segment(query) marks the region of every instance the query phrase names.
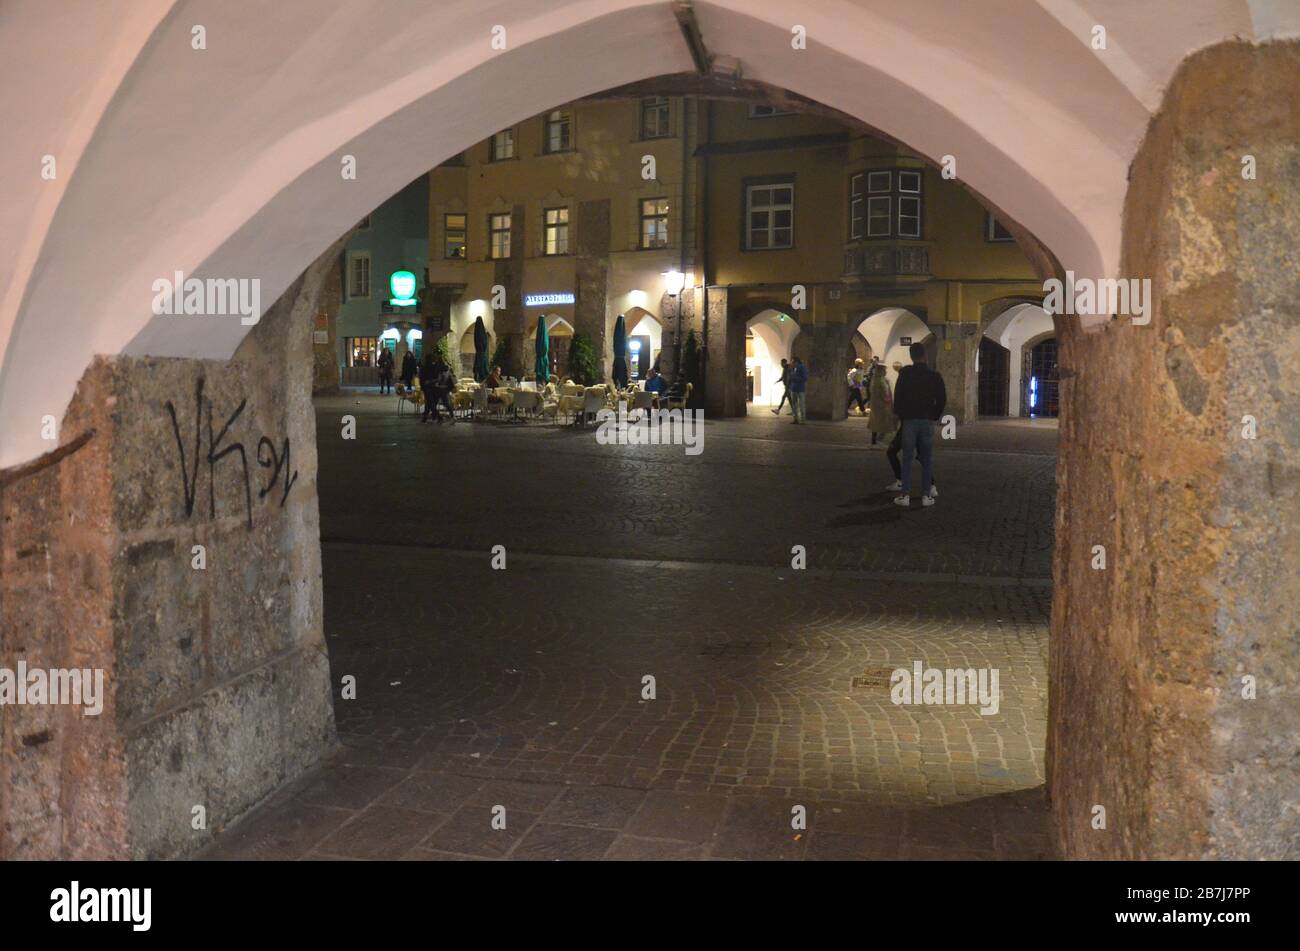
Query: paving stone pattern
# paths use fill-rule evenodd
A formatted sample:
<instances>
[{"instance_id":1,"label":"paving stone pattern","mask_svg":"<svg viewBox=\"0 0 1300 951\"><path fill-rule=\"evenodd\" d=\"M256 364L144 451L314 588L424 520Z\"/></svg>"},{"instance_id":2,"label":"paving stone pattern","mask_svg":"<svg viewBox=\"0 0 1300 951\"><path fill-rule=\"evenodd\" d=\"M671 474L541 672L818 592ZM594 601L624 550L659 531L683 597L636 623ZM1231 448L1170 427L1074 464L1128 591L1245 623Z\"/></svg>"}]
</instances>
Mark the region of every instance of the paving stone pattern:
<instances>
[{"instance_id":1,"label":"paving stone pattern","mask_svg":"<svg viewBox=\"0 0 1300 951\"><path fill-rule=\"evenodd\" d=\"M335 702L342 747L324 766L221 835L208 857L343 859L962 859L1051 857L1043 795L1048 588L1043 546L1050 550L1054 431L1031 423L973 424L960 434L972 447L940 451L940 506L903 512L882 495L884 459L863 447L865 428L853 422L793 428L774 418L709 423L702 456L685 458L680 447L601 447L591 435L537 425L423 425L392 414L390 403L361 395L318 402L326 627L334 685L354 675L358 697ZM997 668L1002 688L998 713L984 717L974 705L899 706L889 700L889 673L917 661L935 668ZM339 446L337 418L349 410L358 417L358 441ZM813 571L791 570L788 551L805 544ZM490 567L489 547L506 546L506 570ZM492 827L497 806L504 808L505 829ZM644 699L646 677L654 677L654 699Z\"/></svg>"}]
</instances>

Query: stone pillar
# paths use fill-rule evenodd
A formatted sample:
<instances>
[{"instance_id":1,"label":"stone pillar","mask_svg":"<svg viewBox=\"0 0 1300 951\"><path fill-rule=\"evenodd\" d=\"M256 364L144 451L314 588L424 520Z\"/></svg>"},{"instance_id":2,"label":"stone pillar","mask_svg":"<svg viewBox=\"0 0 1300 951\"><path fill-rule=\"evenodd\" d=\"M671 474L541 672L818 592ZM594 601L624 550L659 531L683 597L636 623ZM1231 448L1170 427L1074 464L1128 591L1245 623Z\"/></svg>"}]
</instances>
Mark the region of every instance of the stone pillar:
<instances>
[{"instance_id":1,"label":"stone pillar","mask_svg":"<svg viewBox=\"0 0 1300 951\"><path fill-rule=\"evenodd\" d=\"M1120 317L1098 332L1082 333L1073 318L1062 318L1062 406L1051 663L1048 774L1055 821L1065 855L1084 858L1298 858L1300 783L1294 744L1300 732L1300 643L1296 639L1300 546L1300 332L1300 156L1300 114L1294 104L1300 81L1300 43L1253 46L1232 41L1194 54L1179 69L1131 167L1120 277L1152 281L1154 305L1149 325ZM1244 157L1253 157L1256 178L1242 178ZM1105 809L1105 830L1093 828L1097 805Z\"/></svg>"},{"instance_id":2,"label":"stone pillar","mask_svg":"<svg viewBox=\"0 0 1300 951\"><path fill-rule=\"evenodd\" d=\"M976 418L978 407L978 383L975 371L975 354L978 350L979 338L978 331L968 335L964 332L967 327L973 331L978 329L975 324L947 323L933 326L938 337L936 349L937 363L935 368L943 376L947 395L947 407L944 414L952 414L959 424Z\"/></svg>"},{"instance_id":3,"label":"stone pillar","mask_svg":"<svg viewBox=\"0 0 1300 951\"><path fill-rule=\"evenodd\" d=\"M809 418L838 421L846 418L848 396L847 371L853 362L852 335L856 328L847 324L830 323L805 324L793 341L792 354L800 357L808 367L807 412Z\"/></svg>"},{"instance_id":4,"label":"stone pillar","mask_svg":"<svg viewBox=\"0 0 1300 951\"><path fill-rule=\"evenodd\" d=\"M525 358L526 319L523 298L523 281L525 262L525 209L523 205L513 205L511 211L511 254L509 258L494 261L494 284L505 288L506 308L494 312L493 323L494 338L488 358L490 370L499 345L504 341L506 354L503 370L505 374L522 373L531 365L531 360Z\"/></svg>"},{"instance_id":5,"label":"stone pillar","mask_svg":"<svg viewBox=\"0 0 1300 951\"><path fill-rule=\"evenodd\" d=\"M451 334L452 312L452 305L463 289L463 285L444 285L429 286L422 302L422 318L423 322L422 353L434 353L440 341ZM463 376L459 358L459 341L451 338L448 342L448 351L453 372L456 377Z\"/></svg>"},{"instance_id":6,"label":"stone pillar","mask_svg":"<svg viewBox=\"0 0 1300 951\"><path fill-rule=\"evenodd\" d=\"M313 366L312 393L325 395L338 393L340 384L340 344L337 334L337 319L341 308L343 283L345 267L345 255L340 252L334 265L328 268L313 322ZM324 340L318 336L323 333Z\"/></svg>"},{"instance_id":7,"label":"stone pillar","mask_svg":"<svg viewBox=\"0 0 1300 951\"><path fill-rule=\"evenodd\" d=\"M703 336L701 340L703 407L707 417L719 418L744 414L743 370L744 352L744 326L730 319L729 293L727 287L709 287L707 293L707 304L703 319ZM737 356L741 367L739 384L737 380Z\"/></svg>"},{"instance_id":8,"label":"stone pillar","mask_svg":"<svg viewBox=\"0 0 1300 951\"><path fill-rule=\"evenodd\" d=\"M338 245L309 268L251 331L230 361L114 357L97 359L85 373L63 421L59 449L32 464L0 475L0 664L103 670L103 713L85 717L81 706L0 707L0 856L11 858L150 858L184 855L313 764L334 743L332 697L322 621L315 419L310 397L313 374L312 322ZM192 829L195 806L203 806L207 829Z\"/></svg>"},{"instance_id":9,"label":"stone pillar","mask_svg":"<svg viewBox=\"0 0 1300 951\"><path fill-rule=\"evenodd\" d=\"M607 286L611 237L610 203L607 199L580 202L578 210L577 233L577 257L575 261L575 333L585 334L591 339L596 356L598 373L602 379L608 379L612 368L606 365L606 335L608 290Z\"/></svg>"}]
</instances>

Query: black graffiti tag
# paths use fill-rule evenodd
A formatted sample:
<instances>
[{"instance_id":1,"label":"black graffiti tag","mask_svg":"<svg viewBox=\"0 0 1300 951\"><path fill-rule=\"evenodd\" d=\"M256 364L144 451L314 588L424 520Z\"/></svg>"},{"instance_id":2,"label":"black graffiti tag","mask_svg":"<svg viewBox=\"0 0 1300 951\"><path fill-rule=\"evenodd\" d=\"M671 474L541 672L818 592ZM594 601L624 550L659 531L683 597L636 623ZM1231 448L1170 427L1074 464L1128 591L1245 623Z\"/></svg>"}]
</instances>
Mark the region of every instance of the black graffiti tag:
<instances>
[{"instance_id":1,"label":"black graffiti tag","mask_svg":"<svg viewBox=\"0 0 1300 951\"><path fill-rule=\"evenodd\" d=\"M206 402L208 450L206 454L209 476L210 518L216 519L215 487L218 461L238 452L242 468L248 529L253 527L252 511L251 476L244 442L226 440L248 405L244 398L226 419L219 432L215 431L213 402L204 398L205 380L200 376L195 387L195 418L193 456L188 455L181 433L177 411L171 400L166 401L165 407L170 417L180 465L185 513L187 518L192 516L197 495L199 466L202 454L202 424L203 410ZM270 480L259 492L259 499L265 498L284 472L284 483L279 504L282 508L299 472L290 469L290 439L285 436L279 453L273 440L263 434L257 444L258 465L272 470Z\"/></svg>"},{"instance_id":2,"label":"black graffiti tag","mask_svg":"<svg viewBox=\"0 0 1300 951\"><path fill-rule=\"evenodd\" d=\"M283 455L277 455L273 441L266 436L262 436L258 443L257 454L259 465L266 468L274 467L266 486L259 491L259 498L264 498L273 488L282 469L285 475L283 492L280 501L280 506L283 506L292 485L298 477L298 472L294 470L291 477L288 469L290 457L290 442L287 436L283 442ZM270 458L266 460L263 456L263 447L268 450Z\"/></svg>"}]
</instances>

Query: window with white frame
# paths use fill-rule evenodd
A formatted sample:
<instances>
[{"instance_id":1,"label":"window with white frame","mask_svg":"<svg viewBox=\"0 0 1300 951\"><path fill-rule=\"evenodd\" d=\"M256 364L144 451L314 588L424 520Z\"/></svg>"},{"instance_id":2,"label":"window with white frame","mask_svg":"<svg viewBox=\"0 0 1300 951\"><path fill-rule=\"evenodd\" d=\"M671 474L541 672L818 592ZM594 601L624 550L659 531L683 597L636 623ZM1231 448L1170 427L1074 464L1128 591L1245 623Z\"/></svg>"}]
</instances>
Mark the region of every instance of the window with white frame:
<instances>
[{"instance_id":1,"label":"window with white frame","mask_svg":"<svg viewBox=\"0 0 1300 951\"><path fill-rule=\"evenodd\" d=\"M349 257L348 280L348 297L353 298L370 298L371 259L369 252L356 252Z\"/></svg>"},{"instance_id":2,"label":"window with white frame","mask_svg":"<svg viewBox=\"0 0 1300 951\"><path fill-rule=\"evenodd\" d=\"M513 158L515 153L514 129L506 129L494 135L491 140L490 155L490 160L495 162Z\"/></svg>"},{"instance_id":3,"label":"window with white frame","mask_svg":"<svg viewBox=\"0 0 1300 951\"><path fill-rule=\"evenodd\" d=\"M569 209L565 207L545 209L544 244L544 255L563 255L568 253L569 241Z\"/></svg>"},{"instance_id":4,"label":"window with white frame","mask_svg":"<svg viewBox=\"0 0 1300 951\"><path fill-rule=\"evenodd\" d=\"M898 185L897 234L899 238L921 238L921 207L922 173L918 170L899 170L896 177Z\"/></svg>"},{"instance_id":5,"label":"window with white frame","mask_svg":"<svg viewBox=\"0 0 1300 951\"><path fill-rule=\"evenodd\" d=\"M850 236L852 240L864 236L857 224L857 208L861 193L859 178L865 173L865 238L897 238L918 239L922 237L922 206L923 174L920 170L902 169L868 171L852 176L850 192Z\"/></svg>"},{"instance_id":6,"label":"window with white frame","mask_svg":"<svg viewBox=\"0 0 1300 951\"><path fill-rule=\"evenodd\" d=\"M547 114L545 118L544 151L550 153L566 151L572 148L572 121L571 114L565 110L556 110Z\"/></svg>"},{"instance_id":7,"label":"window with white frame","mask_svg":"<svg viewBox=\"0 0 1300 951\"><path fill-rule=\"evenodd\" d=\"M668 227L669 200L666 196L641 200L640 216L640 245L642 249L663 248L669 245Z\"/></svg>"},{"instance_id":8,"label":"window with white frame","mask_svg":"<svg viewBox=\"0 0 1300 951\"><path fill-rule=\"evenodd\" d=\"M641 135L643 139L666 137L671 134L669 121L670 117L670 109L668 97L653 97L641 100Z\"/></svg>"},{"instance_id":9,"label":"window with white frame","mask_svg":"<svg viewBox=\"0 0 1300 951\"><path fill-rule=\"evenodd\" d=\"M794 185L789 181L773 184L749 185L746 189L746 248L752 250L787 248L793 247L793 217Z\"/></svg>"},{"instance_id":10,"label":"window with white frame","mask_svg":"<svg viewBox=\"0 0 1300 951\"><path fill-rule=\"evenodd\" d=\"M986 213L985 230L985 240L991 242L1014 242L1015 238L995 216L990 213Z\"/></svg>"},{"instance_id":11,"label":"window with white frame","mask_svg":"<svg viewBox=\"0 0 1300 951\"><path fill-rule=\"evenodd\" d=\"M893 177L892 171L874 171L867 173L867 229L866 233L868 237L889 237L892 233L892 213L893 203L892 199Z\"/></svg>"},{"instance_id":12,"label":"window with white frame","mask_svg":"<svg viewBox=\"0 0 1300 951\"><path fill-rule=\"evenodd\" d=\"M857 173L850 176L849 199L849 240L859 240L865 236L866 207L865 182L865 173Z\"/></svg>"},{"instance_id":13,"label":"window with white frame","mask_svg":"<svg viewBox=\"0 0 1300 951\"><path fill-rule=\"evenodd\" d=\"M508 213L502 214L493 214L489 216L490 251L490 259L508 259L511 255L511 241L512 215Z\"/></svg>"}]
</instances>

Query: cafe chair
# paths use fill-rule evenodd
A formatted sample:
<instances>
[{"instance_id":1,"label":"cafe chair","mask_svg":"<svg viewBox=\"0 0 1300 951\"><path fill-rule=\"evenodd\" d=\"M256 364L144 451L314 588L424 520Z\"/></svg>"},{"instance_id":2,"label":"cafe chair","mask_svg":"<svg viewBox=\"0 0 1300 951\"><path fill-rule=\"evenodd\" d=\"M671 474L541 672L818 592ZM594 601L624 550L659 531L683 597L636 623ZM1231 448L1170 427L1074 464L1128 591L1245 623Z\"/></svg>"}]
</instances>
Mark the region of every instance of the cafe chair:
<instances>
[{"instance_id":1,"label":"cafe chair","mask_svg":"<svg viewBox=\"0 0 1300 951\"><path fill-rule=\"evenodd\" d=\"M680 409L685 410L690 400L693 389L693 383L688 382L682 398L677 400L668 397L667 403L668 409Z\"/></svg>"}]
</instances>

